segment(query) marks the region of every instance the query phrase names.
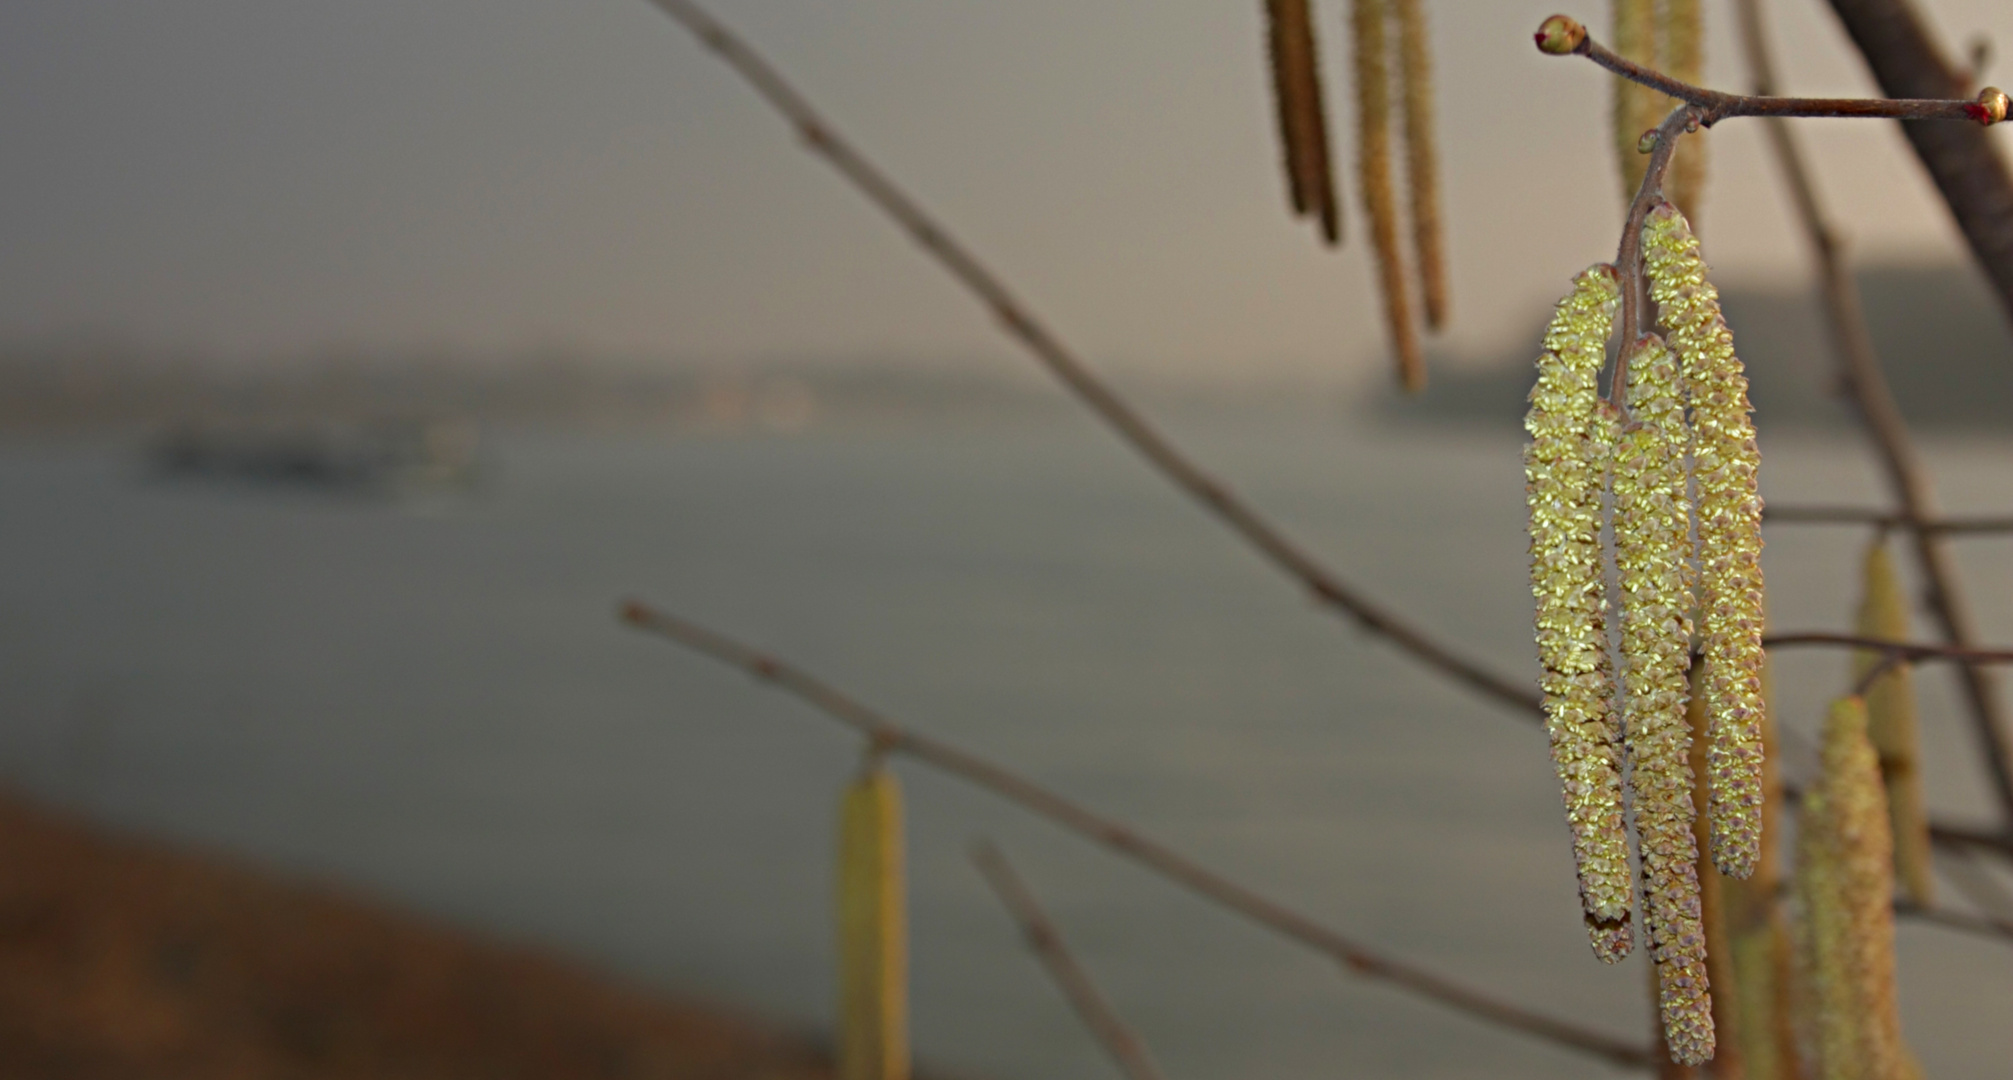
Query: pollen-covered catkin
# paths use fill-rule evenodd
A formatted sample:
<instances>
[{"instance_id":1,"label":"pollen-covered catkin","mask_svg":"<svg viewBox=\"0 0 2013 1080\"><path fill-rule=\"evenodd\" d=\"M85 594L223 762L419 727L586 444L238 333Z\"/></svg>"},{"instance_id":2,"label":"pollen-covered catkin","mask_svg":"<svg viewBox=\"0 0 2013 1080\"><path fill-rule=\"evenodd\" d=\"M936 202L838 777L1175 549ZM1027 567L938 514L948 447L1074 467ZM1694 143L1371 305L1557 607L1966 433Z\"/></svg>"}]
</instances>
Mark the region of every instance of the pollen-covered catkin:
<instances>
[{"instance_id":1,"label":"pollen-covered catkin","mask_svg":"<svg viewBox=\"0 0 2013 1080\"><path fill-rule=\"evenodd\" d=\"M1700 631L1710 677L1704 686L1711 738L1708 755L1712 857L1727 875L1744 879L1752 873L1759 847L1762 751L1760 735L1763 604L1760 521L1762 504L1757 491L1758 454L1745 377L1719 306L1717 291L1707 280L1696 242L1681 212L1667 203L1652 210L1643 229L1643 251L1653 294L1683 368L1695 430L1693 475L1697 491Z\"/></svg>"},{"instance_id":2,"label":"pollen-covered catkin","mask_svg":"<svg viewBox=\"0 0 2013 1080\"><path fill-rule=\"evenodd\" d=\"M1635 822L1642 857L1646 923L1659 986L1659 1003L1671 1056L1681 1064L1697 1064L1712 1057L1714 1041L1692 826L1694 815L1686 708L1691 606L1689 515L1685 462L1688 439L1677 362L1660 339L1647 335L1632 345L1628 399L1632 422L1617 441L1613 467L1613 522L1620 591L1625 743L1630 760Z\"/></svg>"},{"instance_id":3,"label":"pollen-covered catkin","mask_svg":"<svg viewBox=\"0 0 2013 1080\"><path fill-rule=\"evenodd\" d=\"M842 800L838 888L840 1003L837 1077L841 1080L908 1080L910 1065L907 1035L907 934L905 913L901 795L895 776L876 760L847 788Z\"/></svg>"},{"instance_id":4,"label":"pollen-covered catkin","mask_svg":"<svg viewBox=\"0 0 2013 1080\"><path fill-rule=\"evenodd\" d=\"M1913 903L1925 907L1934 905L1933 874L1928 826L1917 759L1916 712L1912 672L1908 665L1894 665L1865 688L1869 737L1877 753L1888 805L1896 876L1902 892ZM1908 641L1908 608L1884 536L1871 544L1864 561L1862 595L1856 621L1859 636L1890 641ZM1885 659L1878 652L1867 650L1856 653L1854 664L1855 678L1864 678Z\"/></svg>"},{"instance_id":5,"label":"pollen-covered catkin","mask_svg":"<svg viewBox=\"0 0 2013 1080\"><path fill-rule=\"evenodd\" d=\"M1622 959L1632 947L1629 919L1633 891L1622 802L1619 718L1614 709L1601 545L1601 502L1615 430L1615 415L1599 401L1597 383L1619 295L1618 275L1612 265L1598 264L1581 273L1557 308L1546 333L1525 426L1532 438L1524 456L1530 519L1532 592L1536 603L1536 633L1552 756L1561 783L1590 940L1598 957L1610 963Z\"/></svg>"},{"instance_id":6,"label":"pollen-covered catkin","mask_svg":"<svg viewBox=\"0 0 2013 1080\"><path fill-rule=\"evenodd\" d=\"M1316 216L1326 243L1334 245L1340 241L1340 217L1331 166L1327 126L1313 20L1308 0L1266 0L1269 54L1290 204L1295 214Z\"/></svg>"},{"instance_id":7,"label":"pollen-covered catkin","mask_svg":"<svg viewBox=\"0 0 2013 1080\"><path fill-rule=\"evenodd\" d=\"M1824 728L1820 779L1806 795L1799 832L1797 880L1803 909L1806 962L1820 1080L1888 1080L1906 1075L1908 1056L1901 1038L1896 1000L1890 836L1876 753L1866 734L1866 708L1859 697L1846 697L1833 703Z\"/></svg>"},{"instance_id":8,"label":"pollen-covered catkin","mask_svg":"<svg viewBox=\"0 0 2013 1080\"><path fill-rule=\"evenodd\" d=\"M1425 388L1427 368L1414 316L1399 238L1399 207L1394 185L1391 146L1391 45L1389 0L1352 0L1352 23L1357 100L1360 185L1391 340L1401 387L1408 393L1418 393Z\"/></svg>"}]
</instances>

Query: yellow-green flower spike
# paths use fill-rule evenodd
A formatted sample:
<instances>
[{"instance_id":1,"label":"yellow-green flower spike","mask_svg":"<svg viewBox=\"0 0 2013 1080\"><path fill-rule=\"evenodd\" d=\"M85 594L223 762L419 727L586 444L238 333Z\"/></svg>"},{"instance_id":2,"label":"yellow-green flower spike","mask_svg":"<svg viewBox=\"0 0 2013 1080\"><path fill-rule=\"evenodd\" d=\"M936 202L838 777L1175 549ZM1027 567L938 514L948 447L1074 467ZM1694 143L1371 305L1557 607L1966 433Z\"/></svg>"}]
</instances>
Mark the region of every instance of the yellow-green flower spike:
<instances>
[{"instance_id":1,"label":"yellow-green flower spike","mask_svg":"<svg viewBox=\"0 0 2013 1080\"><path fill-rule=\"evenodd\" d=\"M1896 1001L1893 941L1891 841L1876 752L1866 733L1866 707L1857 696L1834 702L1824 728L1821 777L1806 796L1799 833L1798 885L1804 911L1804 935L1819 1077L1899 1077L1910 1059L1902 1041Z\"/></svg>"},{"instance_id":2,"label":"yellow-green flower spike","mask_svg":"<svg viewBox=\"0 0 2013 1080\"><path fill-rule=\"evenodd\" d=\"M870 761L866 771L847 787L842 801L838 888L840 995L836 1076L841 1080L909 1080L910 1060L907 1032L907 941L904 892L902 801L896 777L878 761Z\"/></svg>"},{"instance_id":3,"label":"yellow-green flower spike","mask_svg":"<svg viewBox=\"0 0 2013 1080\"><path fill-rule=\"evenodd\" d=\"M1759 459L1745 377L1688 224L1677 209L1665 203L1651 212L1644 227L1643 247L1653 295L1683 368L1695 433L1693 449L1698 508L1699 606L1703 652L1709 662L1705 693L1710 732L1708 789L1712 855L1716 865L1729 876L1745 879L1752 873L1759 848L1762 756L1760 721L1765 706L1761 691L1763 604L1760 521L1762 504L1756 489Z\"/></svg>"},{"instance_id":4,"label":"yellow-green flower spike","mask_svg":"<svg viewBox=\"0 0 2013 1080\"><path fill-rule=\"evenodd\" d=\"M1525 453L1537 643L1552 754L1564 796L1585 915L1594 951L1606 962L1618 961L1633 948L1629 921L1633 889L1622 801L1619 719L1614 711L1601 544L1601 501L1615 429L1615 415L1598 400L1597 380L1619 295L1618 277L1612 265L1599 264L1578 275L1547 330L1525 426L1533 438Z\"/></svg>"},{"instance_id":5,"label":"yellow-green flower spike","mask_svg":"<svg viewBox=\"0 0 2013 1080\"><path fill-rule=\"evenodd\" d=\"M1631 422L1617 441L1613 465L1613 520L1621 607L1625 745L1630 759L1634 815L1644 874L1645 919L1658 978L1660 1007L1672 1060L1695 1065L1712 1057L1714 1040L1696 864L1687 706L1691 596L1689 513L1685 459L1688 441L1677 362L1661 339L1647 335L1634 344L1628 367Z\"/></svg>"},{"instance_id":6,"label":"yellow-green flower spike","mask_svg":"<svg viewBox=\"0 0 2013 1080\"><path fill-rule=\"evenodd\" d=\"M1896 876L1904 897L1925 908L1934 905L1933 876L1928 826L1917 759L1916 710L1911 668L1897 664L1875 679L1865 690L1869 737L1877 753L1888 805ZM1908 641L1908 607L1884 537L1871 544L1864 561L1862 598L1856 619L1859 636L1892 641ZM1884 661L1880 653L1865 649L1855 655L1855 678L1863 678Z\"/></svg>"}]
</instances>

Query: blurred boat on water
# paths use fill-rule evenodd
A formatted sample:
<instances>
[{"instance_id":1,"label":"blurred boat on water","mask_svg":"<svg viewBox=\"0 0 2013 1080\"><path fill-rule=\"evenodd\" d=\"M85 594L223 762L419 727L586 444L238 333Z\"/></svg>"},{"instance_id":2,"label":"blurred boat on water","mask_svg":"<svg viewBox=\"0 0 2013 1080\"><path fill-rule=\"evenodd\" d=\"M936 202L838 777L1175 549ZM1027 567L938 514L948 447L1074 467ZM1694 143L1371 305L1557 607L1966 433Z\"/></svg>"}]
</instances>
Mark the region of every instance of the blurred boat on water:
<instances>
[{"instance_id":1,"label":"blurred boat on water","mask_svg":"<svg viewBox=\"0 0 2013 1080\"><path fill-rule=\"evenodd\" d=\"M170 429L155 439L147 452L156 475L169 478L202 478L334 490L391 494L471 487L479 473L480 429L473 421L454 419L379 421L367 423L265 424L187 424Z\"/></svg>"}]
</instances>

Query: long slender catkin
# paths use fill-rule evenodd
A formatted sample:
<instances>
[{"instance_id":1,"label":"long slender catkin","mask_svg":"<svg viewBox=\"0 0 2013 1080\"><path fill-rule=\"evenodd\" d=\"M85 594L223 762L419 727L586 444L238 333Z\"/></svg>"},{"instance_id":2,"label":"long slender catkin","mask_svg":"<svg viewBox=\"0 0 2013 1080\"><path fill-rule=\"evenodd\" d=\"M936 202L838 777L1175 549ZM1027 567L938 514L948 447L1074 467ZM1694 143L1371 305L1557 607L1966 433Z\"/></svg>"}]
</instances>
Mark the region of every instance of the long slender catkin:
<instances>
[{"instance_id":1,"label":"long slender catkin","mask_svg":"<svg viewBox=\"0 0 2013 1080\"><path fill-rule=\"evenodd\" d=\"M1618 439L1613 465L1613 523L1620 590L1625 744L1630 762L1635 822L1644 876L1645 917L1657 973L1665 1036L1674 1061L1695 1065L1713 1056L1714 1037L1696 868L1688 723L1686 715L1691 600L1689 521L1684 460L1688 442L1677 361L1660 339L1648 335L1635 343L1629 366L1628 404L1633 423Z\"/></svg>"},{"instance_id":2,"label":"long slender catkin","mask_svg":"<svg viewBox=\"0 0 2013 1080\"><path fill-rule=\"evenodd\" d=\"M1290 206L1296 215L1316 217L1325 241L1332 246L1341 242L1341 222L1332 169L1314 23L1309 0L1266 0L1270 62Z\"/></svg>"},{"instance_id":3,"label":"long slender catkin","mask_svg":"<svg viewBox=\"0 0 2013 1080\"><path fill-rule=\"evenodd\" d=\"M1391 107L1389 55L1388 0L1351 0L1358 117L1360 185L1370 231L1400 385L1410 393L1423 390L1426 379L1423 352L1414 322L1399 242L1398 208L1392 176L1390 120Z\"/></svg>"},{"instance_id":4,"label":"long slender catkin","mask_svg":"<svg viewBox=\"0 0 2013 1080\"><path fill-rule=\"evenodd\" d=\"M1915 699L1911 668L1895 664L1865 689L1869 737L1877 753L1888 805L1896 876L1904 897L1926 908L1934 903L1933 869L1927 819L1918 764ZM1862 594L1856 622L1859 636L1892 641L1908 641L1908 607L1884 537L1878 537L1869 548L1864 560ZM1882 662L1881 654L1868 650L1855 654L1855 679L1863 679Z\"/></svg>"},{"instance_id":5,"label":"long slender catkin","mask_svg":"<svg viewBox=\"0 0 2013 1080\"><path fill-rule=\"evenodd\" d=\"M1763 591L1761 567L1761 501L1757 492L1758 453L1744 373L1693 236L1681 212L1666 202L1651 211L1643 231L1643 250L1653 295L1683 367L1695 429L1693 474L1697 492L1700 626L1710 677L1704 687L1712 737L1709 751L1711 848L1715 864L1730 877L1744 878L1752 874L1759 843L1763 749L1760 742Z\"/></svg>"},{"instance_id":6,"label":"long slender catkin","mask_svg":"<svg viewBox=\"0 0 2013 1080\"><path fill-rule=\"evenodd\" d=\"M1434 127L1434 103L1430 42L1422 0L1393 0L1398 32L1407 179L1414 251L1427 328L1438 329L1447 322L1449 304Z\"/></svg>"},{"instance_id":7,"label":"long slender catkin","mask_svg":"<svg viewBox=\"0 0 2013 1080\"><path fill-rule=\"evenodd\" d=\"M1800 1080L1802 1075L1792 1023L1795 951L1779 897L1780 877L1779 835L1776 819L1782 796L1776 753L1769 672L1765 662L1763 674L1763 698L1771 703L1762 716L1762 740L1764 745L1762 828L1755 872L1746 880L1722 878L1721 887L1725 918L1732 944L1737 1016L1733 1031L1719 1030L1719 1040L1738 1039L1745 1080Z\"/></svg>"},{"instance_id":8,"label":"long slender catkin","mask_svg":"<svg viewBox=\"0 0 2013 1080\"><path fill-rule=\"evenodd\" d=\"M1661 71L1691 85L1702 85L1703 67L1703 24L1700 0L1663 0L1656 44ZM1697 221L1705 183L1708 139L1706 130L1702 129L1687 136L1671 163L1666 185L1670 198L1692 220ZM1667 108L1675 103L1668 98L1660 98L1659 108Z\"/></svg>"},{"instance_id":9,"label":"long slender catkin","mask_svg":"<svg viewBox=\"0 0 2013 1080\"><path fill-rule=\"evenodd\" d=\"M1614 136L1625 200L1633 199L1647 170L1647 160L1637 147L1642 134L1659 123L1666 98L1661 93L1618 76L1613 76L1615 95L1613 112ZM1612 50L1625 58L1650 67L1658 65L1657 34L1658 21L1655 0L1611 0Z\"/></svg>"},{"instance_id":10,"label":"long slender catkin","mask_svg":"<svg viewBox=\"0 0 2013 1080\"><path fill-rule=\"evenodd\" d=\"M842 798L838 888L838 914L840 981L838 1080L908 1080L910 1066L907 1030L907 957L901 795L895 776L876 760L848 786Z\"/></svg>"},{"instance_id":11,"label":"long slender catkin","mask_svg":"<svg viewBox=\"0 0 2013 1080\"><path fill-rule=\"evenodd\" d=\"M1891 842L1876 753L1866 734L1866 706L1857 696L1834 701L1824 726L1820 778L1805 796L1799 833L1798 889L1803 908L1806 962L1819 1080L1902 1080L1910 1059L1902 1043L1896 1000L1893 942Z\"/></svg>"},{"instance_id":12,"label":"long slender catkin","mask_svg":"<svg viewBox=\"0 0 2013 1080\"><path fill-rule=\"evenodd\" d=\"M1741 901L1733 892L1740 882L1722 875L1708 857L1695 862L1700 898L1700 920L1705 942L1705 965L1712 992L1711 1004L1716 1044L1711 1069L1714 1080L1744 1080L1743 1043L1739 1035L1742 1013L1730 904ZM1693 657L1687 717L1691 737L1689 759L1693 780L1693 798L1695 807L1706 800L1708 721L1702 692L1709 665L1703 658ZM1707 850L1709 840L1707 819L1702 814L1693 818L1694 843L1700 853Z\"/></svg>"},{"instance_id":13,"label":"long slender catkin","mask_svg":"<svg viewBox=\"0 0 2013 1080\"><path fill-rule=\"evenodd\" d=\"M1604 962L1618 961L1633 948L1629 926L1633 887L1622 802L1619 717L1614 710L1601 539L1601 504L1615 432L1613 415L1600 405L1597 383L1619 295L1618 275L1612 265L1598 264L1578 275L1547 329L1525 425L1533 439L1525 451L1526 492L1530 515L1531 575L1548 736L1565 801L1584 913L1595 952Z\"/></svg>"}]
</instances>

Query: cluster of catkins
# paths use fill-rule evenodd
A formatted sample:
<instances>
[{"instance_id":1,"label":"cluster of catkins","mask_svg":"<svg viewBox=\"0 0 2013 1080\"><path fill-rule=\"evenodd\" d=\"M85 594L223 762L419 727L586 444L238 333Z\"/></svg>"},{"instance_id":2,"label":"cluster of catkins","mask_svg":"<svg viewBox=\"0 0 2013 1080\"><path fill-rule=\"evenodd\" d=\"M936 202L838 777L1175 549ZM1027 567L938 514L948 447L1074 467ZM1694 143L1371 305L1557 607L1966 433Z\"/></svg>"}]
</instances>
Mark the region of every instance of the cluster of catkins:
<instances>
[{"instance_id":1,"label":"cluster of catkins","mask_svg":"<svg viewBox=\"0 0 2013 1080\"><path fill-rule=\"evenodd\" d=\"M1665 203L1649 213L1642 235L1645 270L1667 339L1650 334L1628 343L1626 411L1601 399L1597 387L1622 283L1613 265L1596 265L1580 275L1547 330L1526 425L1532 437L1526 459L1536 623L1548 732L1565 799L1584 909L1594 951L1606 962L1618 961L1632 949L1632 880L1624 797L1624 759L1642 874L1643 911L1671 1056L1683 1064L1710 1059L1714 1044L1697 876L1687 698L1694 629L1707 667L1701 690L1707 717L1710 844L1715 865L1736 879L1749 876L1758 857L1762 790L1762 591L1756 445L1743 372L1689 226L1677 209ZM1607 595L1603 516L1611 520L1618 598ZM1609 622L1618 622L1618 681Z\"/></svg>"}]
</instances>

